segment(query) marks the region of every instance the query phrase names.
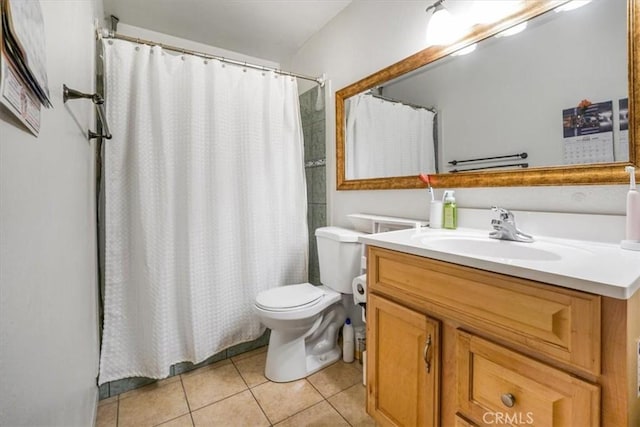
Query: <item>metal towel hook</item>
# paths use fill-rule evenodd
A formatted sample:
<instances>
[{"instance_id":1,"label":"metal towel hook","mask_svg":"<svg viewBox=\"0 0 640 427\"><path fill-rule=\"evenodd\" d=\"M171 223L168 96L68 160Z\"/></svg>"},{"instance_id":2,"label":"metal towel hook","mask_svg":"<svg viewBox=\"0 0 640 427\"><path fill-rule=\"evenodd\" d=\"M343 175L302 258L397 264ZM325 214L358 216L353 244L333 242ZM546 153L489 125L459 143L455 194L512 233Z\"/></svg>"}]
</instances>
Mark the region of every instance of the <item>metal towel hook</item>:
<instances>
[{"instance_id":1,"label":"metal towel hook","mask_svg":"<svg viewBox=\"0 0 640 427\"><path fill-rule=\"evenodd\" d=\"M98 138L111 139L112 137L106 119L106 115L104 109L104 100L102 96L96 93L92 94L84 93L70 88L65 84L63 84L63 102L65 103L71 99L90 99L96 107L97 115L103 129L103 134L98 134L88 129L88 139Z\"/></svg>"}]
</instances>

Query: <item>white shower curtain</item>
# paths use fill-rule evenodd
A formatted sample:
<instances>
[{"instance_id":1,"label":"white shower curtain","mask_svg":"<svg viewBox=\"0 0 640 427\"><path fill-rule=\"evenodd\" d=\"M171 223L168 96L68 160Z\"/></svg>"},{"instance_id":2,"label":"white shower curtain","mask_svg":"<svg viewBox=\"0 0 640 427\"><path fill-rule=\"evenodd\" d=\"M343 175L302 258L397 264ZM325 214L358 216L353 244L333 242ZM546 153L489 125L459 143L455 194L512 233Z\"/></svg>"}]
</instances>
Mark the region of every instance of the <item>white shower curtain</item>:
<instances>
[{"instance_id":1,"label":"white shower curtain","mask_svg":"<svg viewBox=\"0 0 640 427\"><path fill-rule=\"evenodd\" d=\"M423 108L416 108L397 102L391 102L375 97L370 94L361 94L349 99L347 114L345 138L346 154L346 179L355 179L415 175L422 173L435 173L435 152L433 126L435 113Z\"/></svg>"},{"instance_id":2,"label":"white shower curtain","mask_svg":"<svg viewBox=\"0 0 640 427\"><path fill-rule=\"evenodd\" d=\"M157 48L116 40L108 40L104 44L107 118L114 138L104 143L105 309L99 383L135 376L158 378L169 376L171 364L184 361L199 362L231 345L258 338L265 331L251 309L256 294L264 289L307 280L308 236L306 221L306 194L302 138L296 81L292 78L191 56L177 56Z\"/></svg>"}]
</instances>

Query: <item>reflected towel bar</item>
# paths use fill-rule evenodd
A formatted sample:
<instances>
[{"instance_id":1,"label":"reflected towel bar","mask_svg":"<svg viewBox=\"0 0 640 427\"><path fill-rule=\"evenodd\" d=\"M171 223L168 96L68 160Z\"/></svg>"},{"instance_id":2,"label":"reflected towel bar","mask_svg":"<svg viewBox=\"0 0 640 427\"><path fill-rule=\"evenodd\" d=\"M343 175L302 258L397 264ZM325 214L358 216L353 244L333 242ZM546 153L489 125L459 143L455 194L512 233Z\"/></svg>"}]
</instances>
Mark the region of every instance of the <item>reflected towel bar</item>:
<instances>
[{"instance_id":1,"label":"reflected towel bar","mask_svg":"<svg viewBox=\"0 0 640 427\"><path fill-rule=\"evenodd\" d=\"M84 93L70 88L63 84L63 102L65 103L71 99L89 99L95 104L97 115L103 130L103 134L98 134L88 129L88 139L98 138L111 139L112 137L106 119L106 115L104 109L104 98L97 93L91 94Z\"/></svg>"},{"instance_id":2,"label":"reflected towel bar","mask_svg":"<svg viewBox=\"0 0 640 427\"><path fill-rule=\"evenodd\" d=\"M473 168L461 169L455 169L448 171L451 173L455 173L471 171L476 171L481 170L498 168L513 167L528 168L528 163L514 163L512 164L496 165Z\"/></svg>"},{"instance_id":3,"label":"reflected towel bar","mask_svg":"<svg viewBox=\"0 0 640 427\"><path fill-rule=\"evenodd\" d=\"M517 158L526 159L529 155L525 152L523 153L515 154L511 155L499 156L483 158L479 158L464 160L454 160L447 163L454 166L460 163L475 162L493 160L513 158Z\"/></svg>"}]
</instances>

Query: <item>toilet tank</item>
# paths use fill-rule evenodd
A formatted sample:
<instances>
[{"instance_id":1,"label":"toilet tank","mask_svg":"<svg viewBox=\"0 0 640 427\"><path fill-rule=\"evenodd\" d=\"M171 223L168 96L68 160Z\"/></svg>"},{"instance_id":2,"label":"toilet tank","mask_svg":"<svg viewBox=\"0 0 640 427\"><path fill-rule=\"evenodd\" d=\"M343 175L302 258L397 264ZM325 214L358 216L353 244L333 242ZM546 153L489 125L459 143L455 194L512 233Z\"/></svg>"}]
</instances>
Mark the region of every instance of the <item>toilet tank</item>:
<instances>
[{"instance_id":1,"label":"toilet tank","mask_svg":"<svg viewBox=\"0 0 640 427\"><path fill-rule=\"evenodd\" d=\"M352 294L352 281L356 276L360 275L360 264L362 253L362 244L358 242L358 237L364 235L364 233L337 227L323 227L316 229L315 234L317 243L320 273L320 280L322 284L338 292L346 294Z\"/></svg>"}]
</instances>

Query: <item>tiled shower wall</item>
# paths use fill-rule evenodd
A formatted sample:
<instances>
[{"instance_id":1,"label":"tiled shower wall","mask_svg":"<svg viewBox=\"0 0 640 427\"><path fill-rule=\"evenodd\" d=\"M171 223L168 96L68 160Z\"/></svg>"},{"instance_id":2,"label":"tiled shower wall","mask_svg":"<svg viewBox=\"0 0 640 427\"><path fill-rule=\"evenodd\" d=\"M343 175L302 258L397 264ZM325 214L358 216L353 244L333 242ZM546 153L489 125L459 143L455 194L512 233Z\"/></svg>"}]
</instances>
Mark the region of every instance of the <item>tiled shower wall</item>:
<instances>
[{"instance_id":1,"label":"tiled shower wall","mask_svg":"<svg viewBox=\"0 0 640 427\"><path fill-rule=\"evenodd\" d=\"M314 233L316 228L327 225L326 212L326 186L325 145L325 121L324 90L315 87L299 96L304 140L305 164L308 207L309 251L309 282L319 286L320 280L317 247ZM320 102L317 101L320 95Z\"/></svg>"}]
</instances>

